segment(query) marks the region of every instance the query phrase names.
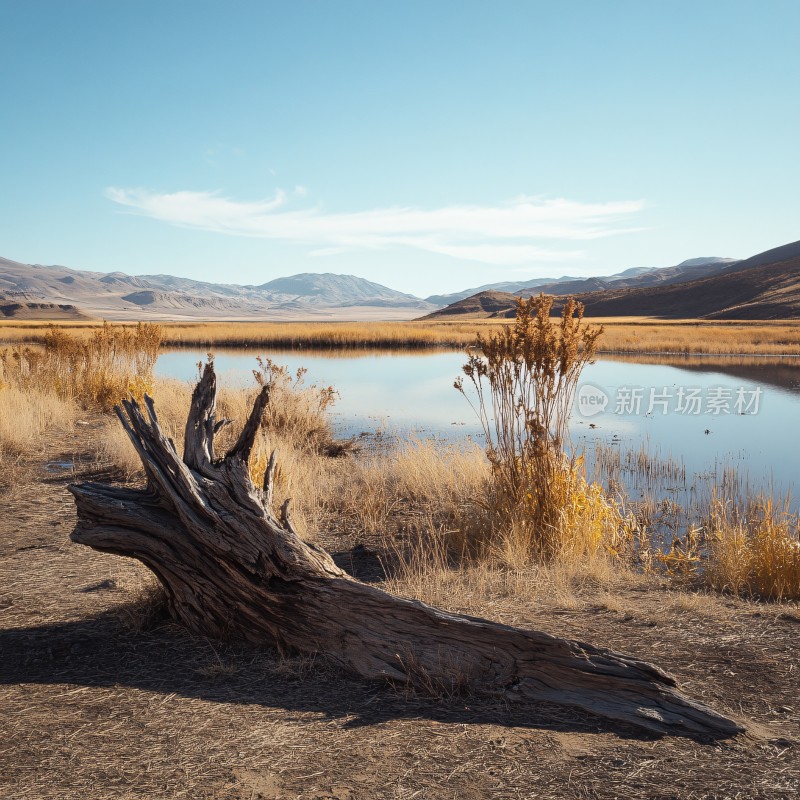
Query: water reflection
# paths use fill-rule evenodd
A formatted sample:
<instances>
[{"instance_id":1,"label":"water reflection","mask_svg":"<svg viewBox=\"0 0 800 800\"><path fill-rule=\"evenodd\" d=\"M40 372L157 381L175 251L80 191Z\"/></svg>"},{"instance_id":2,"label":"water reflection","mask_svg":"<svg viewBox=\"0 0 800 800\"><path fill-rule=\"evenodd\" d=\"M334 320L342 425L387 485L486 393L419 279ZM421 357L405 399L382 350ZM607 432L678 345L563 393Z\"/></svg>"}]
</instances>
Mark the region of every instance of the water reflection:
<instances>
[{"instance_id":1,"label":"water reflection","mask_svg":"<svg viewBox=\"0 0 800 800\"><path fill-rule=\"evenodd\" d=\"M644 447L661 458L678 460L686 470L685 486L691 486L699 476L722 476L726 468L733 467L742 482L782 494L791 489L800 465L798 425L800 418L800 359L757 357L664 356L616 356L603 358L585 369L581 384L589 384L609 397L605 410L587 416L576 410L570 423L574 443L592 462L599 447L635 451ZM334 386L340 395L332 411L338 434L345 436L379 432L400 437L413 435L449 439L481 435L474 412L452 385L466 359L462 353L446 350L437 352L379 351L312 352L272 350L265 354L291 369L307 368L307 382ZM255 349L217 350L215 358L221 382L252 386L256 355L266 353ZM159 375L194 381L204 351L181 350L163 352L156 367ZM729 398L728 408L714 413L702 406L699 413L680 413L675 406L678 394L693 391L705 399L714 393ZM758 413L740 413L733 403L739 393L752 393L759 390ZM619 409L619 396L627 390L642 390L640 408ZM649 408L651 391L662 397L669 394L671 406Z\"/></svg>"},{"instance_id":2,"label":"water reflection","mask_svg":"<svg viewBox=\"0 0 800 800\"><path fill-rule=\"evenodd\" d=\"M720 372L726 375L740 377L746 380L793 391L800 389L800 357L782 356L739 355L735 356L715 355L679 355L675 354L663 355L603 355L604 360L636 363L659 364L676 367L691 372Z\"/></svg>"}]
</instances>

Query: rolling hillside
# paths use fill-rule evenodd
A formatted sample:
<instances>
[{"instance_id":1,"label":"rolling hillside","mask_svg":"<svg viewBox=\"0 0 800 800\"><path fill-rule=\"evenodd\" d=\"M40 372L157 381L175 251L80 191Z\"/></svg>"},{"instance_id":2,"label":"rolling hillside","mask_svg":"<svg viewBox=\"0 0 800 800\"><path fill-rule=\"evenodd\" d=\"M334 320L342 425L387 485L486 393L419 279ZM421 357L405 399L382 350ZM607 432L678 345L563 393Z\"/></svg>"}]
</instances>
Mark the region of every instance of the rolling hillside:
<instances>
[{"instance_id":1,"label":"rolling hillside","mask_svg":"<svg viewBox=\"0 0 800 800\"><path fill-rule=\"evenodd\" d=\"M745 260L724 264L711 275L694 279L661 281L661 285L629 286L573 293L585 305L587 316L647 316L671 318L744 319L762 320L800 317L800 241L763 252ZM526 296L542 291L544 287L538 287L531 291L511 293L494 293L489 304L479 295L468 298L427 316L426 319L444 319L499 316L513 316L517 296Z\"/></svg>"},{"instance_id":2,"label":"rolling hillside","mask_svg":"<svg viewBox=\"0 0 800 800\"><path fill-rule=\"evenodd\" d=\"M307 273L274 280L259 286L210 283L166 275L130 276L120 272L103 273L75 270L60 266L29 265L0 258L0 315L13 319L98 317L113 320L138 319L180 320L185 319L410 319L435 307L421 299L352 275L320 274Z\"/></svg>"},{"instance_id":3,"label":"rolling hillside","mask_svg":"<svg viewBox=\"0 0 800 800\"><path fill-rule=\"evenodd\" d=\"M51 321L64 320L81 320L90 319L87 315L78 310L74 305L62 304L26 302L22 303L11 301L0 295L0 319L29 320L46 320Z\"/></svg>"},{"instance_id":4,"label":"rolling hillside","mask_svg":"<svg viewBox=\"0 0 800 800\"><path fill-rule=\"evenodd\" d=\"M715 257L701 257L687 260L677 265L663 268L638 267L630 268L610 276L583 278L563 276L557 279L543 278L524 281L487 284L475 288L448 294L428 296L426 300L435 305L446 306L475 295L490 292L510 293L527 296L534 290L556 295L567 295L604 289L640 286L652 286L688 280L715 273L734 263L735 259Z\"/></svg>"}]
</instances>

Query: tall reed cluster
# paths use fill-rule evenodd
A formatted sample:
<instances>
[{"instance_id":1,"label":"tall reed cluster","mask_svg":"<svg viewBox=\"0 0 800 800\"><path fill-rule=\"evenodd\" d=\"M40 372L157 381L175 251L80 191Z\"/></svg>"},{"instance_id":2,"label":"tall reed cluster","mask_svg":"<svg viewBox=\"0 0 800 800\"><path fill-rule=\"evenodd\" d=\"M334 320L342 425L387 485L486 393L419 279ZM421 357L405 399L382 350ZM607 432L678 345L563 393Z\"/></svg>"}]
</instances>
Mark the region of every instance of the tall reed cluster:
<instances>
[{"instance_id":1,"label":"tall reed cluster","mask_svg":"<svg viewBox=\"0 0 800 800\"><path fill-rule=\"evenodd\" d=\"M51 326L43 338L41 347L19 347L0 351L0 369L5 382L23 391L51 392L64 399L71 399L86 408L109 409L123 398L130 395L141 398L144 393L152 390L154 370L158 356L163 332L159 325L141 322L134 328L116 326L106 323L86 337L74 335L61 328Z\"/></svg>"},{"instance_id":2,"label":"tall reed cluster","mask_svg":"<svg viewBox=\"0 0 800 800\"><path fill-rule=\"evenodd\" d=\"M704 581L715 590L759 597L771 600L800 599L800 519L785 507L776 506L772 498L760 497L750 500L743 509L738 509L731 504L717 500L713 501L707 524L705 542L707 549L702 563Z\"/></svg>"},{"instance_id":3,"label":"tall reed cluster","mask_svg":"<svg viewBox=\"0 0 800 800\"><path fill-rule=\"evenodd\" d=\"M484 550L500 548L508 559L514 554L546 561L562 556L576 557L605 548L617 552L622 548L618 537L627 524L621 510L585 478L582 460L566 453L568 442L568 423L580 375L585 365L593 360L603 328L584 325L582 305L570 298L565 304L558 323L550 317L554 298L543 295L518 302L514 324L489 335L478 335L463 371L477 398L474 404L465 390L464 378L456 379L455 386L473 405L486 437L486 452L492 472L485 503L494 517L492 526L481 526L470 544Z\"/></svg>"}]
</instances>

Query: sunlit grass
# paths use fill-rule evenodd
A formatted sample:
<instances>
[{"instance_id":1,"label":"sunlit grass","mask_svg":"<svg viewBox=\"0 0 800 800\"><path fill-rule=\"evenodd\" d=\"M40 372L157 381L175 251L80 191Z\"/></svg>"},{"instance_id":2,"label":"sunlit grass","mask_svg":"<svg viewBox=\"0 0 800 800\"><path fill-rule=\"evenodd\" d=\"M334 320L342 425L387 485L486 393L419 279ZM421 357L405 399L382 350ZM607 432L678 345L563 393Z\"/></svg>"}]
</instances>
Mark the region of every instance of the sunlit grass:
<instances>
[{"instance_id":1,"label":"sunlit grass","mask_svg":"<svg viewBox=\"0 0 800 800\"><path fill-rule=\"evenodd\" d=\"M162 334L160 326L141 323L132 328L107 324L85 331L85 335L77 335L64 328L52 326L44 330L39 347L19 346L0 350L0 380L25 391L52 393L88 408L110 409L117 402L130 395L140 398L152 388L155 364L159 354Z\"/></svg>"},{"instance_id":2,"label":"sunlit grass","mask_svg":"<svg viewBox=\"0 0 800 800\"><path fill-rule=\"evenodd\" d=\"M743 509L737 509L731 504L718 501L713 503L707 525L706 539L708 550L703 561L703 573L706 583L716 590L758 597L771 600L800 599L800 519L786 508L776 505L771 498L759 497L750 500Z\"/></svg>"},{"instance_id":3,"label":"sunlit grass","mask_svg":"<svg viewBox=\"0 0 800 800\"><path fill-rule=\"evenodd\" d=\"M78 411L77 405L69 398L65 398L52 391L30 391L8 383L0 384L0 462L12 456L27 453L42 446L42 438L47 430L53 428L63 431L72 430Z\"/></svg>"},{"instance_id":4,"label":"sunlit grass","mask_svg":"<svg viewBox=\"0 0 800 800\"><path fill-rule=\"evenodd\" d=\"M0 458L28 453L43 445L44 434L52 429L64 431L71 429L80 408L92 411L108 411L113 404L131 394L141 397L144 392L152 389L153 371L160 344L160 332L157 326L143 325L125 329L107 325L91 330L81 338L59 328L46 329L41 345L35 347L20 345L0 350Z\"/></svg>"},{"instance_id":5,"label":"sunlit grass","mask_svg":"<svg viewBox=\"0 0 800 800\"><path fill-rule=\"evenodd\" d=\"M538 570L529 538L535 533L530 526L503 523L491 498L492 468L482 448L471 442L447 446L430 441L414 441L376 448L338 458L328 410L335 397L330 387L306 386L275 363L253 359L253 365L262 382L273 382L272 406L253 453L251 468L256 485L260 484L271 452L278 450L275 503L293 497L298 528L309 538L321 530L353 534L374 542L396 564L396 573L421 596L435 599L453 583L452 574L469 575L470 592L528 592ZM561 545L551 553L550 565L558 574L629 575L636 569L658 573L679 585L776 600L800 599L800 547L797 518L763 498L750 498L739 482L725 478L731 491L715 504L684 509L670 517L669 539L654 535L663 513L657 506L658 480L685 479L680 464L641 450L622 458L599 452L598 460L610 479L619 481L622 473L640 474L646 497L635 509L586 479L579 468L551 475L548 488L556 500ZM107 329L75 325L50 339L50 362L6 351L0 378L0 460L7 472L10 461L39 448L52 430L71 431L81 406L102 414L119 394L145 387L153 393L165 432L181 447L191 386L175 380L153 380L151 369L157 347L152 336L139 340L146 352L140 359L116 356L137 340L134 327L122 338ZM141 476L139 459L115 417L107 414L95 446L103 460L117 465L130 480ZM218 452L224 454L249 412L259 384L256 380L250 389L220 387L218 414L235 422L221 431ZM70 370L76 359L84 378L76 384ZM481 535L487 547L474 547ZM137 382L137 362L144 370ZM108 373L114 380L95 379Z\"/></svg>"},{"instance_id":6,"label":"sunlit grass","mask_svg":"<svg viewBox=\"0 0 800 800\"><path fill-rule=\"evenodd\" d=\"M507 319L484 319L479 320L383 322L223 322L163 323L163 345L171 347L188 347L210 349L228 347L307 349L421 349L441 347L461 349L473 343L477 334L511 322ZM659 320L651 318L618 317L591 319L605 327L606 333L598 353L726 354L800 355L800 324L786 321L752 321ZM0 321L0 341L27 343L41 342L47 330L47 323ZM89 337L99 324L84 322L58 323L74 336Z\"/></svg>"}]
</instances>

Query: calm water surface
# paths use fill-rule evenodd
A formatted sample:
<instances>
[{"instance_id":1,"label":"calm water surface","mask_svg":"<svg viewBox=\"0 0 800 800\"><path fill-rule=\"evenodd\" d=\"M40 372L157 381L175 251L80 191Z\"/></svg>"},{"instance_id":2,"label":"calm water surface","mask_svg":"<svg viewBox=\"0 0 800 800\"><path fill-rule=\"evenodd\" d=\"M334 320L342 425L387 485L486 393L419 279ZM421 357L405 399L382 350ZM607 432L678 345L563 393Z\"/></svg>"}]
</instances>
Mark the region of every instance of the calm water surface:
<instances>
[{"instance_id":1,"label":"calm water surface","mask_svg":"<svg viewBox=\"0 0 800 800\"><path fill-rule=\"evenodd\" d=\"M749 486L795 496L800 468L800 360L749 357L731 358L702 356L641 360L605 358L586 368L581 381L583 402L577 403L571 421L573 443L590 457L599 445L637 450L641 447L662 458L672 457L685 464L688 483L698 476L719 476L725 466L734 467ZM470 437L480 440L480 427L466 399L452 387L466 357L457 351L420 354L376 352L330 356L312 352L285 351L265 353L292 370L307 367L306 384L334 385L339 395L332 411L337 434L344 436L379 433L401 437L417 436L454 440ZM217 351L215 364L222 383L252 386L256 351ZM206 357L203 351L183 350L163 352L157 364L157 374L192 381L197 377L197 363Z\"/></svg>"}]
</instances>

